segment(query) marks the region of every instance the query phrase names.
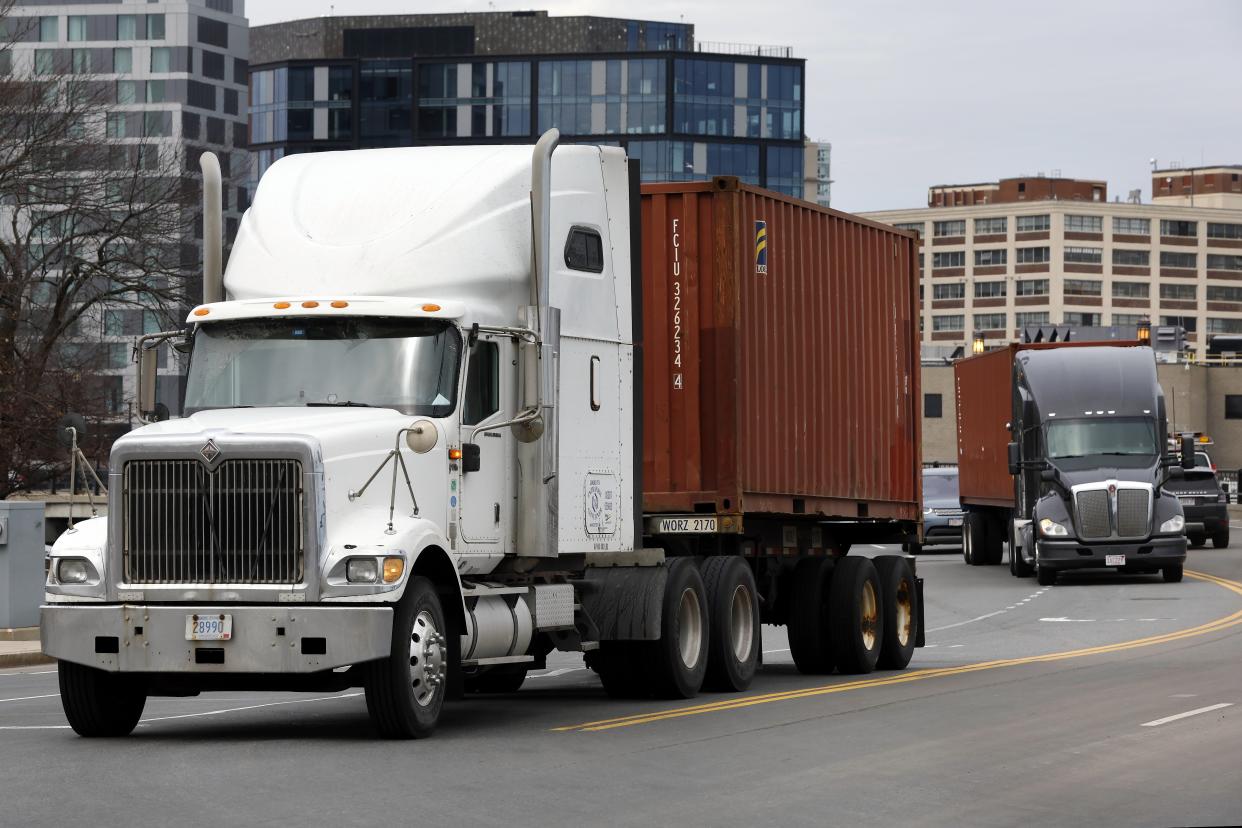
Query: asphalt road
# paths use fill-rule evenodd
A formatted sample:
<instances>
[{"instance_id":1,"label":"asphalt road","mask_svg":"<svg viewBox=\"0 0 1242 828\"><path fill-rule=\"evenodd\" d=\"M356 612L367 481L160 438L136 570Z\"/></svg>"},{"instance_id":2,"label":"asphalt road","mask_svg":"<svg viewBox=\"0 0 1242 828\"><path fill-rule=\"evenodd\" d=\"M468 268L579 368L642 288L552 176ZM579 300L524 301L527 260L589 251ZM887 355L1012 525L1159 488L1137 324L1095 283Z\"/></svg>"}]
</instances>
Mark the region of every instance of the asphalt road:
<instances>
[{"instance_id":1,"label":"asphalt road","mask_svg":"<svg viewBox=\"0 0 1242 828\"><path fill-rule=\"evenodd\" d=\"M764 628L765 667L750 692L738 695L706 694L691 702L613 702L575 656L557 655L515 695L471 698L447 707L439 732L429 742L397 743L374 739L359 692L334 695L216 694L189 699L152 699L135 735L121 740L82 740L69 731L61 713L55 674L45 667L0 673L0 825L458 825L564 824L1069 825L1222 825L1242 822L1242 548L1193 550L1187 568L1225 581L1194 578L1167 585L1156 576L1078 575L1048 589L1010 576L1006 567L967 567L958 554L924 554L918 563L926 584L928 641L907 670L860 677L803 677L791 665L783 629Z\"/></svg>"}]
</instances>

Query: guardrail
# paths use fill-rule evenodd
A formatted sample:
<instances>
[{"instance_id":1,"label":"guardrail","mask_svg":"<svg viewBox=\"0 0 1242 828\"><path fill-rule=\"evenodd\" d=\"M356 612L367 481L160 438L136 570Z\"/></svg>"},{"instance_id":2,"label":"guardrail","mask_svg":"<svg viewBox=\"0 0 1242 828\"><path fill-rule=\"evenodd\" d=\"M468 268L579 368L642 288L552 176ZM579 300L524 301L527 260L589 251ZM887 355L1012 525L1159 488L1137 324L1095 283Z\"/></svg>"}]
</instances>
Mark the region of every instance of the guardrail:
<instances>
[{"instance_id":1,"label":"guardrail","mask_svg":"<svg viewBox=\"0 0 1242 828\"><path fill-rule=\"evenodd\" d=\"M695 43L695 51L734 55L749 55L753 56L787 58L792 57L792 46L763 45L721 42L704 42L700 41Z\"/></svg>"}]
</instances>

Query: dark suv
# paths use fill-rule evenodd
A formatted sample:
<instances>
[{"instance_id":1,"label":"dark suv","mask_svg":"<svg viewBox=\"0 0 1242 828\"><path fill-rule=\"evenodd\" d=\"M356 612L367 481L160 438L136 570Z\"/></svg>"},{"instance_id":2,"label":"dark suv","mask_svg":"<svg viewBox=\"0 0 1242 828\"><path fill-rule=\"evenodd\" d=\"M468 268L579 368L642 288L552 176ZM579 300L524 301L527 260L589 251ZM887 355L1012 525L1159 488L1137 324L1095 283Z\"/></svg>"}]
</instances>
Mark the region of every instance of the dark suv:
<instances>
[{"instance_id":1,"label":"dark suv","mask_svg":"<svg viewBox=\"0 0 1242 828\"><path fill-rule=\"evenodd\" d=\"M1185 531L1190 547L1202 547L1210 537L1216 549L1226 547L1229 541L1229 522L1226 506L1227 498L1220 486L1215 473L1210 467L1196 464L1194 468L1185 470L1183 479L1169 481L1164 488L1179 498L1185 515Z\"/></svg>"}]
</instances>

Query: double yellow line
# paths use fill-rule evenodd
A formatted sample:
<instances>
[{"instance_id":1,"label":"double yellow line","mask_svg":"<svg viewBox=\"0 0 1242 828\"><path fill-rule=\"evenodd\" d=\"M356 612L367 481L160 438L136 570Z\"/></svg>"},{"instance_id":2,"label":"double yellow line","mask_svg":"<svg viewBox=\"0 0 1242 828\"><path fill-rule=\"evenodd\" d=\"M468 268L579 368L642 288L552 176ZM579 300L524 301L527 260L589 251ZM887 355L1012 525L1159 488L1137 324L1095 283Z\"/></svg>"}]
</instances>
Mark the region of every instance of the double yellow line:
<instances>
[{"instance_id":1,"label":"double yellow line","mask_svg":"<svg viewBox=\"0 0 1242 828\"><path fill-rule=\"evenodd\" d=\"M769 703L795 700L874 687L897 685L934 678L972 673L1037 663L1045 663L1111 653L1177 641L1226 629L1242 623L1242 609L1231 614L1198 626L1168 633L1118 643L1034 656L989 661L955 667L908 671L889 676L857 680L841 683L745 697L734 697L721 701L552 728L558 732L594 732L645 724L671 719L739 709ZM1220 586L1242 597L1242 583L1203 573L1186 571L1187 576Z\"/></svg>"}]
</instances>

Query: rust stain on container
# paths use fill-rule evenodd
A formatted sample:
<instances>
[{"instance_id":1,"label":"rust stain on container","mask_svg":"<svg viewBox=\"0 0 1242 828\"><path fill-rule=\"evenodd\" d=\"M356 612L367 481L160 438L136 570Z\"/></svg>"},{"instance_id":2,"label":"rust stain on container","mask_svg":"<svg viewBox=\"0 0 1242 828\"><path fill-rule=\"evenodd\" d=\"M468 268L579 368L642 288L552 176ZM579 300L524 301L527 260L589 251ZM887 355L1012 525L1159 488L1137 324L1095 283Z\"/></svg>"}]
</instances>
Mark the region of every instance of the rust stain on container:
<instances>
[{"instance_id":1,"label":"rust stain on container","mask_svg":"<svg viewBox=\"0 0 1242 828\"><path fill-rule=\"evenodd\" d=\"M721 177L708 182L642 186L644 381L644 509L648 512L712 511L717 513L820 514L828 517L914 519L919 515L921 454L917 245L914 235Z\"/></svg>"}]
</instances>

